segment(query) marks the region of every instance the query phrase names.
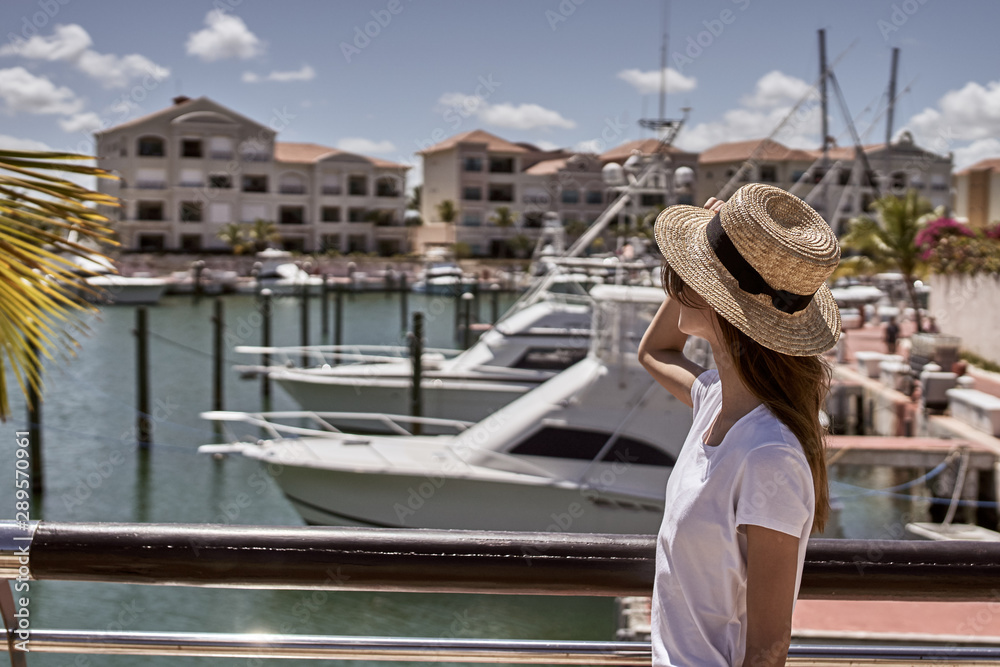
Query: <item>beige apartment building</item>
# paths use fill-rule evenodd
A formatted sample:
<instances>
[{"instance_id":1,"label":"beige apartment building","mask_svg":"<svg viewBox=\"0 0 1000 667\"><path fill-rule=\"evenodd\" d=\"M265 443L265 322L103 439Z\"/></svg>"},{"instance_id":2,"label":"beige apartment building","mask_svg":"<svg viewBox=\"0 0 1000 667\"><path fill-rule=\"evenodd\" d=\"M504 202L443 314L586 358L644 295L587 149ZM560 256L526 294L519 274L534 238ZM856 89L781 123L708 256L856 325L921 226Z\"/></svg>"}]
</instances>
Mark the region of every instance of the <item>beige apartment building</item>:
<instances>
[{"instance_id":1,"label":"beige apartment building","mask_svg":"<svg viewBox=\"0 0 1000 667\"><path fill-rule=\"evenodd\" d=\"M991 225L1000 223L1000 157L981 161L956 173L953 180L954 194L954 214L957 220L966 222L972 227L981 229Z\"/></svg>"},{"instance_id":2,"label":"beige apartment building","mask_svg":"<svg viewBox=\"0 0 1000 667\"><path fill-rule=\"evenodd\" d=\"M565 226L575 223L591 224L618 194L613 185L606 180L604 167L613 162L621 166L631 155L648 156L660 142L654 139L630 142L601 155L560 150L544 151L528 143L514 143L482 130L475 130L454 136L421 151L424 168L421 214L425 225L419 232L426 243L467 243L473 255L500 255L504 244L517 232L535 240L542 234L543 218L554 216ZM663 175L653 175L622 217L677 202L673 179ZM669 149L672 167L684 166L693 177L698 155ZM451 200L459 211L454 226L439 223L438 205L445 200ZM507 206L516 217L516 229L503 229L493 223L496 208ZM679 196L690 198L690 179Z\"/></svg>"},{"instance_id":3,"label":"beige apartment building","mask_svg":"<svg viewBox=\"0 0 1000 667\"><path fill-rule=\"evenodd\" d=\"M851 176L857 154L853 147L833 147L828 152L828 162L825 168L821 165L822 150L791 149L771 139L724 143L705 150L699 157L696 201L703 202L719 193L735 174L740 174L737 186L745 182L759 182L770 183L792 192L807 201L829 222L838 235L844 233L849 220L864 213L878 195L872 184L873 179L882 186L883 192L900 195L913 188L935 207L951 205L950 185L952 165L952 155L942 156L916 146L909 132L904 132L887 150L884 143L862 147L873 174L858 186ZM752 158L752 167L741 172L740 168Z\"/></svg>"},{"instance_id":4,"label":"beige apartment building","mask_svg":"<svg viewBox=\"0 0 1000 667\"><path fill-rule=\"evenodd\" d=\"M407 166L314 144L276 142L276 131L204 97L193 99L177 97L173 106L96 133L98 165L121 177L119 181L99 180L101 191L121 197L117 228L122 246L126 250L195 252L228 248L217 236L227 223L250 223L261 218L275 223L284 249L312 252L329 250L375 252L385 255L409 251L404 216L406 203L405 186Z\"/></svg>"}]
</instances>

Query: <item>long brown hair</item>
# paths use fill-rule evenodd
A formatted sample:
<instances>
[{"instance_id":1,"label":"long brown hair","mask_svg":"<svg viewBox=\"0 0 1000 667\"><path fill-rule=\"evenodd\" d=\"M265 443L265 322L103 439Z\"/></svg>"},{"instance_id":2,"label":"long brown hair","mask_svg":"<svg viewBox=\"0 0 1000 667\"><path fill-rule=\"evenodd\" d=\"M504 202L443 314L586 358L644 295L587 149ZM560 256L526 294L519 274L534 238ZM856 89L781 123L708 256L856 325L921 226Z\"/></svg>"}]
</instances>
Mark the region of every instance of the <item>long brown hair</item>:
<instances>
[{"instance_id":1,"label":"long brown hair","mask_svg":"<svg viewBox=\"0 0 1000 667\"><path fill-rule=\"evenodd\" d=\"M815 495L814 532L820 532L824 529L829 513L829 495L826 464L825 441L826 431L820 422L819 416L831 379L830 367L821 356L791 356L776 352L759 344L716 313L722 342L742 383L759 400L791 431L801 445L811 470ZM686 284L665 262L661 272L662 285L670 296L686 306L697 307L685 295Z\"/></svg>"}]
</instances>

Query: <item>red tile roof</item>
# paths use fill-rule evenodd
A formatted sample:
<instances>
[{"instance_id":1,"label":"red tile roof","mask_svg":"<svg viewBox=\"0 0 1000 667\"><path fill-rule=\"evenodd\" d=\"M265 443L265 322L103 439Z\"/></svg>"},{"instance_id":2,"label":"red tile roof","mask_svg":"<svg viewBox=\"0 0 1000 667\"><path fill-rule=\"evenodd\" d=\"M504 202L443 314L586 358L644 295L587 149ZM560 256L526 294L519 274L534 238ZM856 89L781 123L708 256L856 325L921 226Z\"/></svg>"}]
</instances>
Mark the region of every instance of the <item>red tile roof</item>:
<instances>
[{"instance_id":1,"label":"red tile roof","mask_svg":"<svg viewBox=\"0 0 1000 667\"><path fill-rule=\"evenodd\" d=\"M387 168L396 168L409 169L407 165L392 162L373 157L360 155L313 143L285 142L275 142L274 157L276 162L299 163L313 163L333 155L357 155L376 166Z\"/></svg>"},{"instance_id":2,"label":"red tile roof","mask_svg":"<svg viewBox=\"0 0 1000 667\"><path fill-rule=\"evenodd\" d=\"M955 175L964 175L974 171L979 171L986 170L994 172L1000 172L1000 158L989 158L978 162L957 172Z\"/></svg>"},{"instance_id":3,"label":"red tile roof","mask_svg":"<svg viewBox=\"0 0 1000 667\"><path fill-rule=\"evenodd\" d=\"M635 140L624 143L614 148L610 149L599 156L602 162L622 162L631 156L635 150L642 154L647 155L654 153L658 150L660 143L659 139L653 138L647 138L645 139ZM667 146L665 152L672 154L682 154L687 152L672 146Z\"/></svg>"},{"instance_id":4,"label":"red tile roof","mask_svg":"<svg viewBox=\"0 0 1000 667\"><path fill-rule=\"evenodd\" d=\"M547 175L556 173L567 165L568 158L558 158L554 159L544 160L533 165L524 171L524 173L538 175Z\"/></svg>"},{"instance_id":5,"label":"red tile roof","mask_svg":"<svg viewBox=\"0 0 1000 667\"><path fill-rule=\"evenodd\" d=\"M486 144L487 151L511 153L526 153L531 151L523 146L508 141L490 133L477 129L450 137L439 143L418 152L422 155L451 149L462 143Z\"/></svg>"}]
</instances>

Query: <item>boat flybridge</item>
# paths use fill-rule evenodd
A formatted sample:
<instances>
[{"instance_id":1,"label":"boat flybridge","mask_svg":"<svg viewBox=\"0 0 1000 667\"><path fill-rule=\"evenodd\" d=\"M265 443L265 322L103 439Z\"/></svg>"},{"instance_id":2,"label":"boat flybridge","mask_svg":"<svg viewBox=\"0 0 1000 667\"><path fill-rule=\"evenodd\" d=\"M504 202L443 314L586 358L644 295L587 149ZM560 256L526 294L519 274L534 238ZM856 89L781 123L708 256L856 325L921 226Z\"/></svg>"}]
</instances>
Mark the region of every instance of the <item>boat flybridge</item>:
<instances>
[{"instance_id":1,"label":"boat flybridge","mask_svg":"<svg viewBox=\"0 0 1000 667\"><path fill-rule=\"evenodd\" d=\"M252 413L212 412L202 416L220 422L239 439L239 428L248 442L200 447L201 453L237 453L263 462L306 523L326 525L616 533L655 533L661 520L666 480L691 423L690 410L657 385L637 361L637 345L664 296L659 288L599 285L592 290L594 331L588 356L477 423L383 415L346 415L389 424L398 435L361 435L342 432L331 423L345 414L316 412ZM452 427L453 434L415 436L407 429L414 424ZM692 339L687 353L708 364L707 347ZM258 440L260 429L267 431L274 439ZM306 418L314 424L308 428L301 425Z\"/></svg>"},{"instance_id":2,"label":"boat flybridge","mask_svg":"<svg viewBox=\"0 0 1000 667\"><path fill-rule=\"evenodd\" d=\"M565 292L550 292L549 285L563 274L554 271L521 297L496 325L482 335L474 345L465 351L431 349L422 354L423 415L437 418L478 421L587 356L590 339L591 297L581 288ZM241 366L244 372L266 373L304 409L321 411L406 413L409 409L413 370L406 348L371 346L324 346L270 348L238 346L236 352L271 356L272 366ZM337 421L337 426L387 431L383 422ZM428 424L429 433L450 430L440 425ZM297 365L303 356L311 363Z\"/></svg>"}]
</instances>

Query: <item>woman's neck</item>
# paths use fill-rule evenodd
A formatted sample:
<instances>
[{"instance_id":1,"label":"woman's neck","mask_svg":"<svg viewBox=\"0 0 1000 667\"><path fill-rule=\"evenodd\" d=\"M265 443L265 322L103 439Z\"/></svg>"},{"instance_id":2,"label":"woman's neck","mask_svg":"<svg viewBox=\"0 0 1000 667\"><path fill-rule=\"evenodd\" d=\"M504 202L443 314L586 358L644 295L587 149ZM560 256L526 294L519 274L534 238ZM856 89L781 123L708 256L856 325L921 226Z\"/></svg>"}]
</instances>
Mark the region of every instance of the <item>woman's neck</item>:
<instances>
[{"instance_id":1,"label":"woman's neck","mask_svg":"<svg viewBox=\"0 0 1000 667\"><path fill-rule=\"evenodd\" d=\"M740 378L727 351L719 344L711 342L712 350L722 387L722 406L718 417L712 429L712 440L718 443L733 424L763 403L749 391ZM724 429L720 432L717 427Z\"/></svg>"}]
</instances>

